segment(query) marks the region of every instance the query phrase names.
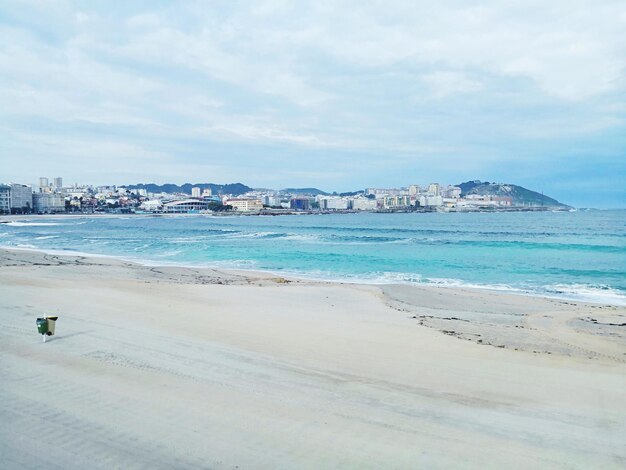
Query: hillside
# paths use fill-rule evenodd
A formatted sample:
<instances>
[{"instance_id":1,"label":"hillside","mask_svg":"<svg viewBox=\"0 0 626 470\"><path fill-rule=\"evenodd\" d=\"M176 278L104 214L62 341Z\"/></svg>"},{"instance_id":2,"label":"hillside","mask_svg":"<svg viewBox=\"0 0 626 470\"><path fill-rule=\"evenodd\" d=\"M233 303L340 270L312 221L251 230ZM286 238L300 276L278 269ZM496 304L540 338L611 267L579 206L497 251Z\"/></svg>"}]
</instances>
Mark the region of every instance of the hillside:
<instances>
[{"instance_id":1,"label":"hillside","mask_svg":"<svg viewBox=\"0 0 626 470\"><path fill-rule=\"evenodd\" d=\"M511 197L514 205L521 206L528 206L569 207L553 198L517 185L510 184L483 182L479 180L475 180L462 183L456 186L461 188L463 197L472 194Z\"/></svg>"},{"instance_id":2,"label":"hillside","mask_svg":"<svg viewBox=\"0 0 626 470\"><path fill-rule=\"evenodd\" d=\"M130 189L146 189L148 192L157 193L163 192L168 193L178 193L191 194L193 187L198 187L202 189L210 188L213 194L227 194L240 195L252 190L253 189L241 183L235 183L222 185L210 183L200 183L196 184L186 183L182 185L170 184L157 185L152 183L142 184L144 183L126 186Z\"/></svg>"},{"instance_id":3,"label":"hillside","mask_svg":"<svg viewBox=\"0 0 626 470\"><path fill-rule=\"evenodd\" d=\"M314 196L319 195L328 195L328 193L316 188L286 188L278 191L283 194L306 195Z\"/></svg>"}]
</instances>

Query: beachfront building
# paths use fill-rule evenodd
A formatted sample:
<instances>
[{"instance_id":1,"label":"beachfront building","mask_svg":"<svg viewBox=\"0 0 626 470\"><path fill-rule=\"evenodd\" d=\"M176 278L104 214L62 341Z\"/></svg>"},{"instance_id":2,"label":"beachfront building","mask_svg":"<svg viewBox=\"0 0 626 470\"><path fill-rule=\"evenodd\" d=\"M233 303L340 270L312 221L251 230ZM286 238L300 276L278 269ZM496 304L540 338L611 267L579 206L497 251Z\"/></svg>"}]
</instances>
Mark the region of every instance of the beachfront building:
<instances>
[{"instance_id":1,"label":"beachfront building","mask_svg":"<svg viewBox=\"0 0 626 470\"><path fill-rule=\"evenodd\" d=\"M510 207L512 204L512 197L487 195L470 194L465 197L465 201L466 205L470 206L489 207Z\"/></svg>"},{"instance_id":2,"label":"beachfront building","mask_svg":"<svg viewBox=\"0 0 626 470\"><path fill-rule=\"evenodd\" d=\"M199 187L193 187L191 191L191 194L193 198L200 198L201 196L201 188Z\"/></svg>"},{"instance_id":3,"label":"beachfront building","mask_svg":"<svg viewBox=\"0 0 626 470\"><path fill-rule=\"evenodd\" d=\"M308 198L294 198L290 200L290 208L293 210L305 210L305 211L310 209L310 199Z\"/></svg>"},{"instance_id":4,"label":"beachfront building","mask_svg":"<svg viewBox=\"0 0 626 470\"><path fill-rule=\"evenodd\" d=\"M63 178L61 177L55 177L53 180L53 186L58 190L62 189L63 185Z\"/></svg>"},{"instance_id":5,"label":"beachfront building","mask_svg":"<svg viewBox=\"0 0 626 470\"><path fill-rule=\"evenodd\" d=\"M0 214L9 214L11 211L11 186L4 184L0 184Z\"/></svg>"},{"instance_id":6,"label":"beachfront building","mask_svg":"<svg viewBox=\"0 0 626 470\"><path fill-rule=\"evenodd\" d=\"M438 196L428 195L423 195L416 199L420 207L439 207L443 206L443 200L442 196L436 195Z\"/></svg>"},{"instance_id":7,"label":"beachfront building","mask_svg":"<svg viewBox=\"0 0 626 470\"><path fill-rule=\"evenodd\" d=\"M11 184L11 213L29 213L33 208L33 194L31 186L21 184L15 184Z\"/></svg>"},{"instance_id":8,"label":"beachfront building","mask_svg":"<svg viewBox=\"0 0 626 470\"><path fill-rule=\"evenodd\" d=\"M340 197L321 197L318 199L320 210L348 210L348 200Z\"/></svg>"},{"instance_id":9,"label":"beachfront building","mask_svg":"<svg viewBox=\"0 0 626 470\"><path fill-rule=\"evenodd\" d=\"M162 210L163 208L163 204L160 200L156 199L154 200L148 200L143 202L139 207L140 210L142 210L150 212L158 212Z\"/></svg>"},{"instance_id":10,"label":"beachfront building","mask_svg":"<svg viewBox=\"0 0 626 470\"><path fill-rule=\"evenodd\" d=\"M37 213L48 213L65 212L65 200L63 196L57 193L45 192L32 194L33 202L33 210Z\"/></svg>"},{"instance_id":11,"label":"beachfront building","mask_svg":"<svg viewBox=\"0 0 626 470\"><path fill-rule=\"evenodd\" d=\"M201 200L193 199L185 199L181 200L173 201L163 204L163 211L166 213L191 213L208 210L209 202Z\"/></svg>"},{"instance_id":12,"label":"beachfront building","mask_svg":"<svg viewBox=\"0 0 626 470\"><path fill-rule=\"evenodd\" d=\"M262 198L263 204L264 206L273 207L281 207L281 203L283 202L283 198L279 196L264 195Z\"/></svg>"},{"instance_id":13,"label":"beachfront building","mask_svg":"<svg viewBox=\"0 0 626 470\"><path fill-rule=\"evenodd\" d=\"M49 187L49 179L46 177L40 177L39 180L39 186L42 190Z\"/></svg>"},{"instance_id":14,"label":"beachfront building","mask_svg":"<svg viewBox=\"0 0 626 470\"><path fill-rule=\"evenodd\" d=\"M234 199L228 199L225 204L233 207L233 210L240 212L258 212L263 209L263 202L259 199L254 199L236 198Z\"/></svg>"},{"instance_id":15,"label":"beachfront building","mask_svg":"<svg viewBox=\"0 0 626 470\"><path fill-rule=\"evenodd\" d=\"M355 198L350 201L350 209L354 210L363 211L377 210L377 200L375 199L366 198L362 197L363 198Z\"/></svg>"},{"instance_id":16,"label":"beachfront building","mask_svg":"<svg viewBox=\"0 0 626 470\"><path fill-rule=\"evenodd\" d=\"M383 198L383 205L384 209L408 209L411 205L411 201L410 196L387 196Z\"/></svg>"}]
</instances>

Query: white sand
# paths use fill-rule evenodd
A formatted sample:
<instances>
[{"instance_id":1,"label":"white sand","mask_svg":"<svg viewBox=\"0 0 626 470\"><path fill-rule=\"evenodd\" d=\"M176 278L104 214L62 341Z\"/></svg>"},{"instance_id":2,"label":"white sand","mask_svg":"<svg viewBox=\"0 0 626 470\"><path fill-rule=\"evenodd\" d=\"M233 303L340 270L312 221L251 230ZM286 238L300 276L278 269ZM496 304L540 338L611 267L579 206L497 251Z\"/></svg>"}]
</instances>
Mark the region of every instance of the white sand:
<instances>
[{"instance_id":1,"label":"white sand","mask_svg":"<svg viewBox=\"0 0 626 470\"><path fill-rule=\"evenodd\" d=\"M626 468L626 343L623 335L626 309L476 291L398 286L380 287L284 281L263 275L170 268L149 268L101 258L58 257L30 252L0 251L0 468L358 468ZM35 318L43 313L58 314L57 335L44 344L36 333Z\"/></svg>"}]
</instances>

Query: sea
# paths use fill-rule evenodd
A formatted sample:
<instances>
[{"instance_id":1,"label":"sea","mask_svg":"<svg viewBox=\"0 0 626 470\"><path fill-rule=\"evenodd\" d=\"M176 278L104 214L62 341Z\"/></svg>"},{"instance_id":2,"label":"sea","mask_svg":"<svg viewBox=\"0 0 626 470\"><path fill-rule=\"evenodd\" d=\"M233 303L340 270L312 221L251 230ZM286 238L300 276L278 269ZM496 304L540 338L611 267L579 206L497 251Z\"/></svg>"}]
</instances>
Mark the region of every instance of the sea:
<instances>
[{"instance_id":1,"label":"sea","mask_svg":"<svg viewBox=\"0 0 626 470\"><path fill-rule=\"evenodd\" d=\"M626 305L626 210L567 212L433 213L372 213L266 216L146 216L140 215L98 216L25 217L0 224L0 246L57 252L112 256L152 265L172 265L265 271L285 276L332 281L381 284L398 283L484 288L616 305Z\"/></svg>"}]
</instances>

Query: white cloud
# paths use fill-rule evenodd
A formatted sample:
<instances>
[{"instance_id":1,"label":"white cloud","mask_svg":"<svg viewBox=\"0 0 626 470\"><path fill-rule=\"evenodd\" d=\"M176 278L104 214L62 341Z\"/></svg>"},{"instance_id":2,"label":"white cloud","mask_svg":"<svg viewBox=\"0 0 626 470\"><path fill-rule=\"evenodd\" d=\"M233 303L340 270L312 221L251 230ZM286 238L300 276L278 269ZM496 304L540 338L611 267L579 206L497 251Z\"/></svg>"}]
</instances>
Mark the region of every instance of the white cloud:
<instances>
[{"instance_id":1,"label":"white cloud","mask_svg":"<svg viewBox=\"0 0 626 470\"><path fill-rule=\"evenodd\" d=\"M209 5L186 2L143 8L132 3L111 9L107 3L76 7L67 2L23 4L8 2L11 22L0 27L0 112L7 149L23 152L35 167L44 157L57 158L64 141L82 152L90 140L118 143L98 147L125 162L125 171L143 171L147 158L160 162L158 168L203 153L196 150L216 146L227 153L236 145L282 148L286 158L299 158L299 152L348 152L365 171L379 172L391 158L398 162L398 172L427 160L445 172L453 165L466 165L470 155L476 168L517 158L510 150L527 144L530 152L537 141L565 141L579 135L598 143L603 133L623 129L626 58L626 7L620 1L598 1L592 5L580 0L485 2L480 3L395 1L352 2L316 1L295 3L271 0L244 7L234 1ZM56 140L49 146L46 139L57 132ZM230 175L222 164L213 169ZM329 160L327 164L341 170L340 164Z\"/></svg>"},{"instance_id":2,"label":"white cloud","mask_svg":"<svg viewBox=\"0 0 626 470\"><path fill-rule=\"evenodd\" d=\"M449 95L460 93L470 93L480 91L484 89L483 83L469 79L462 73L446 71L438 71L423 76L422 80L429 85L435 98L443 98Z\"/></svg>"}]
</instances>

